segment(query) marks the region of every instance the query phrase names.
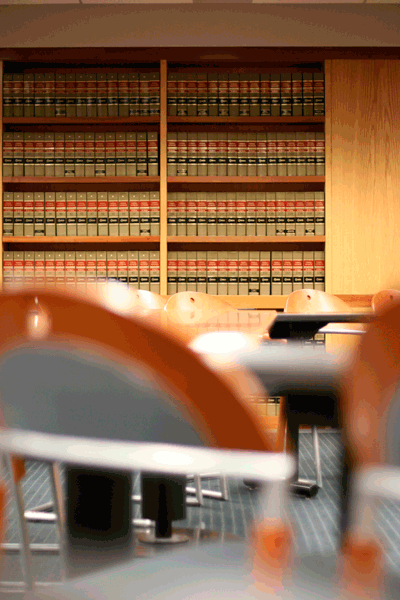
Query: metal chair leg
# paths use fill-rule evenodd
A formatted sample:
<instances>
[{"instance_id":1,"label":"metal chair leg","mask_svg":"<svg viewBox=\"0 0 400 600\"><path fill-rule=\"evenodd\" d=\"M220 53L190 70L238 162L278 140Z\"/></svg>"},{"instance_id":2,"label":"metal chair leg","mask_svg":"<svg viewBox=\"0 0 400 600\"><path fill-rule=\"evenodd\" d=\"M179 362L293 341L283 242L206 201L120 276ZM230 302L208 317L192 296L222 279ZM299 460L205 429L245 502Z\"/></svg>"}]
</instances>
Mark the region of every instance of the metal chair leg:
<instances>
[{"instance_id":1,"label":"metal chair leg","mask_svg":"<svg viewBox=\"0 0 400 600\"><path fill-rule=\"evenodd\" d=\"M322 489L322 475L320 455L319 444L318 431L316 425L312 425L312 432L313 444L315 464L316 474L316 482L318 487Z\"/></svg>"},{"instance_id":2,"label":"metal chair leg","mask_svg":"<svg viewBox=\"0 0 400 600\"><path fill-rule=\"evenodd\" d=\"M62 580L66 578L66 556L65 552L66 546L66 518L64 502L62 491L62 486L60 472L60 467L59 463L52 463L51 466L51 477L50 477L54 502L53 508L55 515L59 541L60 551L60 557L62 566L61 573Z\"/></svg>"}]
</instances>

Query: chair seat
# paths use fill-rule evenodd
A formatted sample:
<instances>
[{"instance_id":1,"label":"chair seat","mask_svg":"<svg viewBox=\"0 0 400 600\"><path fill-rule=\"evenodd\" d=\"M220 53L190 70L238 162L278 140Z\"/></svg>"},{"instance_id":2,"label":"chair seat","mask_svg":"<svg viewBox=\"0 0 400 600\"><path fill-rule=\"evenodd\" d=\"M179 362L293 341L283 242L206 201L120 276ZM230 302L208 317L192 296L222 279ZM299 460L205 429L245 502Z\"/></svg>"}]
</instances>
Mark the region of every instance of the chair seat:
<instances>
[{"instance_id":1,"label":"chair seat","mask_svg":"<svg viewBox=\"0 0 400 600\"><path fill-rule=\"evenodd\" d=\"M166 553L156 558L139 560L110 569L94 576L76 580L72 583L49 587L35 593L34 600L83 600L89 598L93 600L125 600L129 598L140 598L140 600L155 600L167 598L171 600L186 600L191 597L200 600L228 600L243 598L264 598L269 596L253 586L253 579L250 573L250 561L247 561L248 547L245 542L225 542L224 544L212 543L189 549L185 548ZM290 579L286 581L285 590L274 597L284 600L309 600L314 597L323 600L336 600L342 597L341 589L336 582L336 554L306 555L297 557ZM400 577L388 574L385 578L386 591L378 596L383 600L397 600L400 583Z\"/></svg>"}]
</instances>

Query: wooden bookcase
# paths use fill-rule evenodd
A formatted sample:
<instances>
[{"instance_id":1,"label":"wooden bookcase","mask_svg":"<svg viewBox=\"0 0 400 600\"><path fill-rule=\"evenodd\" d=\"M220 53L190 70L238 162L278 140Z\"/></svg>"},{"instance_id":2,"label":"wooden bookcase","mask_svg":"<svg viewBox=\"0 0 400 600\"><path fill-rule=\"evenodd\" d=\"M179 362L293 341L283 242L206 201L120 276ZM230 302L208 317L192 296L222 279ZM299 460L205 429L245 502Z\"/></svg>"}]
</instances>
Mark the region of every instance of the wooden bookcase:
<instances>
[{"instance_id":1,"label":"wooden bookcase","mask_svg":"<svg viewBox=\"0 0 400 600\"><path fill-rule=\"evenodd\" d=\"M29 117L1 117L1 131L34 131L37 127L42 131L67 131L78 125L80 131L123 131L133 127L137 130L159 131L160 165L160 177L103 177L87 178L39 177L1 177L1 198L3 190L16 191L97 191L104 190L127 191L133 189L139 191L148 190L160 192L160 235L156 237L3 237L1 230L0 259L4 250L23 250L106 249L109 244L119 249L160 249L160 291L165 296L167 292L167 250L203 249L246 250L325 250L325 236L293 237L167 237L167 192L190 191L323 191L325 187L325 177L167 177L167 131L200 131L207 124L210 131L237 131L254 132L267 130L278 131L324 131L325 117L175 117L167 115L167 80L168 64L163 58L158 62L160 75L160 116L116 117L53 117L49 118ZM254 308L283 308L285 296L228 296L228 300L235 306ZM193 71L233 71L237 66L179 65L172 63L172 70L186 68ZM294 66L289 69L295 71L318 70L315 64ZM284 70L277 65L262 64L264 72ZM244 71L256 71L258 66L243 64L238 66ZM0 74L1 82L4 65L0 60ZM71 71L80 69L67 65Z\"/></svg>"}]
</instances>

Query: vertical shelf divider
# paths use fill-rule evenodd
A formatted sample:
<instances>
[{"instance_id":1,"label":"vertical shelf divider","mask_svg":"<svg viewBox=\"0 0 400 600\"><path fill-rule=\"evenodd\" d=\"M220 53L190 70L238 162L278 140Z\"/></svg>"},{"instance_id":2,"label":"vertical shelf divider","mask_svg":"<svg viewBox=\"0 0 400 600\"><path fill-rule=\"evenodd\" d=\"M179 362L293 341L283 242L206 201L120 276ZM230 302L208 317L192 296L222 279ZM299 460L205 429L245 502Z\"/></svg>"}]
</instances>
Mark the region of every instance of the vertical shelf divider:
<instances>
[{"instance_id":1,"label":"vertical shelf divider","mask_svg":"<svg viewBox=\"0 0 400 600\"><path fill-rule=\"evenodd\" d=\"M160 291L161 295L167 295L167 60L161 60L160 63Z\"/></svg>"},{"instance_id":2,"label":"vertical shelf divider","mask_svg":"<svg viewBox=\"0 0 400 600\"><path fill-rule=\"evenodd\" d=\"M0 199L0 220L1 224L0 239L0 266L0 291L2 290L3 284L3 168L2 170L3 162L3 62L4 61L0 60Z\"/></svg>"}]
</instances>

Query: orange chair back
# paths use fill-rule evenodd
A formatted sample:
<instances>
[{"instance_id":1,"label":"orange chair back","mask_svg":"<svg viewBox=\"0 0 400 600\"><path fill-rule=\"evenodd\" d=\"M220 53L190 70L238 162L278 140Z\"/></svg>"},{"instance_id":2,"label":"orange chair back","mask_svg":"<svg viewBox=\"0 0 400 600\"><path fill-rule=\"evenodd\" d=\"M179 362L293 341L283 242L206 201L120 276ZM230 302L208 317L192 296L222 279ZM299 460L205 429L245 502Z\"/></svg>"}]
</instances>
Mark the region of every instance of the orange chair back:
<instances>
[{"instance_id":1,"label":"orange chair back","mask_svg":"<svg viewBox=\"0 0 400 600\"><path fill-rule=\"evenodd\" d=\"M383 290L375 294L372 298L372 311L376 312L380 311L385 308L389 308L393 303L400 299L400 290L388 289L387 290Z\"/></svg>"},{"instance_id":2,"label":"orange chair back","mask_svg":"<svg viewBox=\"0 0 400 600\"><path fill-rule=\"evenodd\" d=\"M309 314L312 313L344 313L352 312L352 309L342 300L335 296L322 291L311 289L302 289L289 294L286 301L284 312L289 313Z\"/></svg>"}]
</instances>

